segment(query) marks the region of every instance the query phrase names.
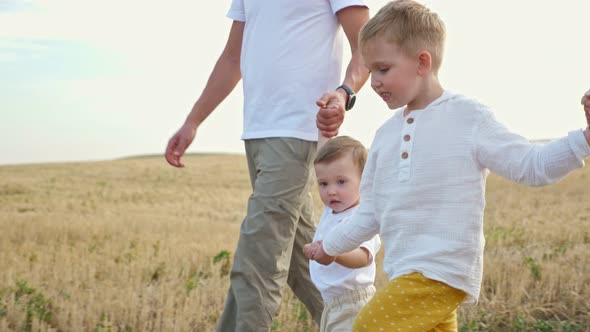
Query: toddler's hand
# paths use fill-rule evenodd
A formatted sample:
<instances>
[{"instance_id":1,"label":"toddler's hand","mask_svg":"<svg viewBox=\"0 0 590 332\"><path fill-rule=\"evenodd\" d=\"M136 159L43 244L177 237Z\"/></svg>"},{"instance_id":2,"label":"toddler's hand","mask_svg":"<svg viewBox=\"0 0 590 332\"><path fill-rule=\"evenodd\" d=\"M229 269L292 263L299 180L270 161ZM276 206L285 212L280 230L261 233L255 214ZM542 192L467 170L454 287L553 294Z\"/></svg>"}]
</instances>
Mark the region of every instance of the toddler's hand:
<instances>
[{"instance_id":1,"label":"toddler's hand","mask_svg":"<svg viewBox=\"0 0 590 332\"><path fill-rule=\"evenodd\" d=\"M317 241L315 242L304 245L303 251L306 258L313 260L317 249L318 247L318 243Z\"/></svg>"},{"instance_id":2,"label":"toddler's hand","mask_svg":"<svg viewBox=\"0 0 590 332\"><path fill-rule=\"evenodd\" d=\"M313 259L317 262L323 265L329 265L335 261L335 257L329 255L323 250L323 246L321 241L318 241L318 246L315 253L314 252L314 257Z\"/></svg>"}]
</instances>

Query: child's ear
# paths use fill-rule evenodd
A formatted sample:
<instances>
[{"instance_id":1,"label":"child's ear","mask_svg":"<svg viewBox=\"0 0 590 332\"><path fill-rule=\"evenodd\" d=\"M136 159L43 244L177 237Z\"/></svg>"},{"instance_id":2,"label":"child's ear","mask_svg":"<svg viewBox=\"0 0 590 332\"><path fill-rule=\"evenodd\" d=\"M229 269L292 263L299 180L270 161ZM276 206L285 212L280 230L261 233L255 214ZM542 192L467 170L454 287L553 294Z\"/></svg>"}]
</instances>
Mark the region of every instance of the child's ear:
<instances>
[{"instance_id":1,"label":"child's ear","mask_svg":"<svg viewBox=\"0 0 590 332\"><path fill-rule=\"evenodd\" d=\"M432 67L432 59L431 55L428 51L424 50L425 51L421 51L418 55L418 75L423 77L428 73L429 73Z\"/></svg>"}]
</instances>

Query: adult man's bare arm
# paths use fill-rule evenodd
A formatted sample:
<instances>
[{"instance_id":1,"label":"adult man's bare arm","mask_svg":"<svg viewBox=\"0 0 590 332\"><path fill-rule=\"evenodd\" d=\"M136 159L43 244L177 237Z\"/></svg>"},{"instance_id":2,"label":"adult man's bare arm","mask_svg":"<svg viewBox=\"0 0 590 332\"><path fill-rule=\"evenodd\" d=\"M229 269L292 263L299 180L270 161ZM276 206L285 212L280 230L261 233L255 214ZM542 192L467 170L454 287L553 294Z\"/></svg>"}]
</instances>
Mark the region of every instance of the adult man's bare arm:
<instances>
[{"instance_id":1,"label":"adult man's bare arm","mask_svg":"<svg viewBox=\"0 0 590 332\"><path fill-rule=\"evenodd\" d=\"M369 72L362 62L360 51L358 47L358 41L359 33L364 24L369 20L369 12L368 8L359 6L345 8L337 12L337 15L349 42L351 50L351 59L347 67L345 78L343 82L350 87L356 92L360 90L367 80L369 76Z\"/></svg>"},{"instance_id":2,"label":"adult man's bare arm","mask_svg":"<svg viewBox=\"0 0 590 332\"><path fill-rule=\"evenodd\" d=\"M369 18L369 11L367 7L361 6L353 6L344 8L336 13L339 21L342 26L350 45L351 51L351 58L347 67L346 74L343 83L349 86L356 92L360 90L367 80L369 76L369 72L363 64L358 46L358 37L360 30ZM336 90L325 94L318 100L317 104L320 108L317 117L317 125L321 134L327 137L337 136L338 130L344 119L345 107L347 96L346 92L340 88Z\"/></svg>"},{"instance_id":3,"label":"adult man's bare arm","mask_svg":"<svg viewBox=\"0 0 590 332\"><path fill-rule=\"evenodd\" d=\"M185 121L183 125L168 142L167 148L165 154L166 159L170 165L177 167L184 167L181 158L188 147L192 142L196 134L196 130L200 125L233 90L241 78L240 65L241 51L244 26L244 22L234 21L230 30L229 36L224 49L212 71L205 87L201 95L195 103Z\"/></svg>"}]
</instances>

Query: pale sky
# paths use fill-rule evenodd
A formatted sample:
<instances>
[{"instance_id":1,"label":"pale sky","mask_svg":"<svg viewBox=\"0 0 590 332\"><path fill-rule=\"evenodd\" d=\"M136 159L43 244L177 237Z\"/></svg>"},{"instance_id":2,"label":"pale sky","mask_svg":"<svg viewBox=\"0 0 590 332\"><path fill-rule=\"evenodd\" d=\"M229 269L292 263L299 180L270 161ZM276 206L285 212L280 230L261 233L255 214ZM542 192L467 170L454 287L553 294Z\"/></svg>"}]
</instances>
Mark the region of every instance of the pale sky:
<instances>
[{"instance_id":1,"label":"pale sky","mask_svg":"<svg viewBox=\"0 0 590 332\"><path fill-rule=\"evenodd\" d=\"M179 127L203 88L212 68L224 45L231 22L225 15L231 1L172 0L167 2L138 0L0 0L0 164L101 160L146 154L162 154L168 139ZM583 128L585 121L579 99L590 86L590 56L589 27L590 0L545 1L539 0L431 0L423 2L440 14L446 24L448 35L445 57L440 75L444 88L473 97L492 107L498 118L510 128L530 139L542 139L564 136L570 130ZM188 152L220 152L243 153L243 143L240 139L242 120L242 91L239 86L202 126ZM369 147L375 130L392 113L367 84L359 94L355 108L348 113L341 133L356 137ZM368 0L372 16L387 1Z\"/></svg>"}]
</instances>

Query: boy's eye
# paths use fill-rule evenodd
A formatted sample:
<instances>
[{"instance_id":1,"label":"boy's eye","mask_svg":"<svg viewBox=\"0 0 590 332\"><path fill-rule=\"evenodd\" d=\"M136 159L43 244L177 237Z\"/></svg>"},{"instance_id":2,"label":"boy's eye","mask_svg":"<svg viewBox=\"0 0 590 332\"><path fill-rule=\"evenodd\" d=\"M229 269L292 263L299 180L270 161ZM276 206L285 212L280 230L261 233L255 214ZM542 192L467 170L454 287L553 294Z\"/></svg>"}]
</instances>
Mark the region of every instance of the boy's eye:
<instances>
[{"instance_id":1,"label":"boy's eye","mask_svg":"<svg viewBox=\"0 0 590 332\"><path fill-rule=\"evenodd\" d=\"M388 68L379 68L379 72L381 73L385 73L390 69Z\"/></svg>"},{"instance_id":2,"label":"boy's eye","mask_svg":"<svg viewBox=\"0 0 590 332\"><path fill-rule=\"evenodd\" d=\"M327 182L321 182L320 181L319 186L323 186L321 187L326 186L327 186Z\"/></svg>"},{"instance_id":3,"label":"boy's eye","mask_svg":"<svg viewBox=\"0 0 590 332\"><path fill-rule=\"evenodd\" d=\"M342 180L338 180L338 184L343 184L347 181L340 179Z\"/></svg>"}]
</instances>

